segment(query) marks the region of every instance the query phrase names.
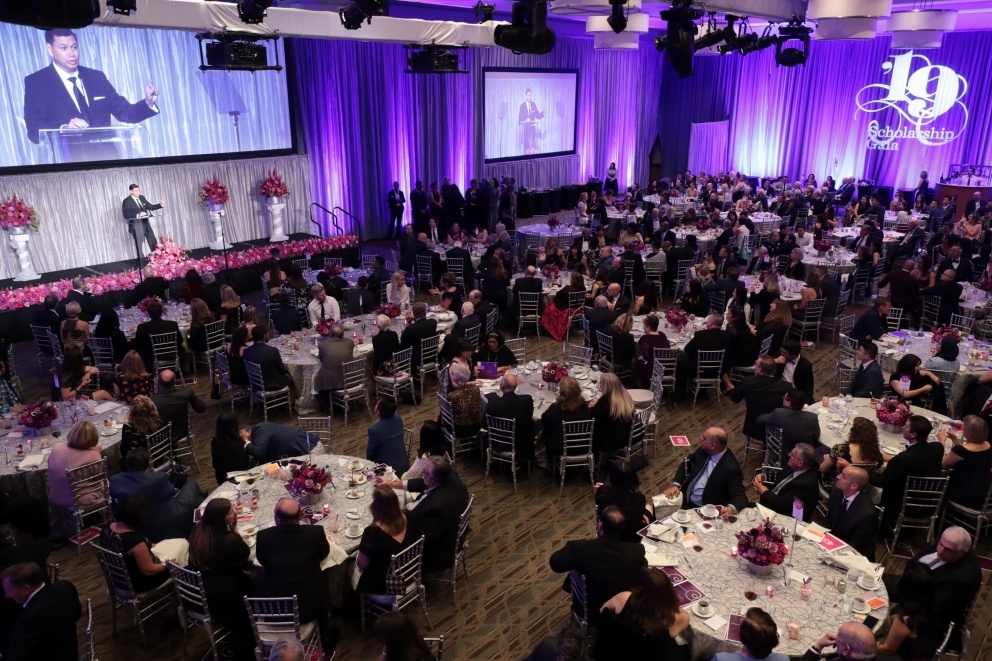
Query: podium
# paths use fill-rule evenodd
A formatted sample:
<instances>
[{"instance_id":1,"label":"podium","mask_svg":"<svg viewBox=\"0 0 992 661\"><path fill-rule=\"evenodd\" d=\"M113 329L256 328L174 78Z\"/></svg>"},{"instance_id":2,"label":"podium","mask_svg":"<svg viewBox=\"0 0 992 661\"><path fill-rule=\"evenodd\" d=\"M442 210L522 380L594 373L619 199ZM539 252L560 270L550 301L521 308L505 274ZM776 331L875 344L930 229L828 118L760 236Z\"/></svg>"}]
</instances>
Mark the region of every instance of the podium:
<instances>
[{"instance_id":1,"label":"podium","mask_svg":"<svg viewBox=\"0 0 992 661\"><path fill-rule=\"evenodd\" d=\"M48 148L50 163L55 164L106 160L133 159L144 156L147 128L138 124L127 124L118 126L106 127L39 129L40 142Z\"/></svg>"},{"instance_id":2,"label":"podium","mask_svg":"<svg viewBox=\"0 0 992 661\"><path fill-rule=\"evenodd\" d=\"M987 202L992 200L992 186L985 185L979 186L969 186L960 184L944 183L936 183L934 190L934 199L940 201L945 196L950 197L957 207L954 219L955 223L963 218L966 204L972 197L975 192L979 192L983 200Z\"/></svg>"}]
</instances>

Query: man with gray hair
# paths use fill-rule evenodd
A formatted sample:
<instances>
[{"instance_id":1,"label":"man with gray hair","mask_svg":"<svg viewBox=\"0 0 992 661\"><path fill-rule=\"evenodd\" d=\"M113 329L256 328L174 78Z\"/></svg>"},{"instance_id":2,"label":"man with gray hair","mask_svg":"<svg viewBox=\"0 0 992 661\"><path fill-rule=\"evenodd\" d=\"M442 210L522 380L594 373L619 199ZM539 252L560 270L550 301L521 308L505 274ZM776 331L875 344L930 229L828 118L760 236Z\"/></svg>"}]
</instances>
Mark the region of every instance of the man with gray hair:
<instances>
[{"instance_id":1,"label":"man with gray hair","mask_svg":"<svg viewBox=\"0 0 992 661\"><path fill-rule=\"evenodd\" d=\"M221 284L213 273L209 271L204 271L201 275L201 279L203 283L201 290L200 298L206 303L208 308L212 311L219 310L221 301L220 292Z\"/></svg>"},{"instance_id":2,"label":"man with gray hair","mask_svg":"<svg viewBox=\"0 0 992 661\"><path fill-rule=\"evenodd\" d=\"M468 333L472 328L477 328L481 337L482 332L482 322L478 316L474 313L474 307L471 302L465 301L461 307L461 317L447 333L442 351L442 355L446 361L450 361L456 356L457 352L456 346L458 338L467 338ZM478 337L472 342L473 346L473 350L477 349L478 341Z\"/></svg>"},{"instance_id":3,"label":"man with gray hair","mask_svg":"<svg viewBox=\"0 0 992 661\"><path fill-rule=\"evenodd\" d=\"M595 353L598 347L597 338L597 331L606 332L607 328L614 323L621 313L612 309L606 296L600 295L594 299L594 308L585 310L585 316L589 324L590 343Z\"/></svg>"},{"instance_id":4,"label":"man with gray hair","mask_svg":"<svg viewBox=\"0 0 992 661\"><path fill-rule=\"evenodd\" d=\"M474 307L474 311L484 325L487 323L487 319L490 313L493 309L492 303L484 299L480 291L476 289L474 289L469 292L469 300Z\"/></svg>"},{"instance_id":5,"label":"man with gray hair","mask_svg":"<svg viewBox=\"0 0 992 661\"><path fill-rule=\"evenodd\" d=\"M818 642L811 646L801 658L801 661L815 661L820 658L825 648L832 647L836 650L834 654L821 657L824 658L853 661L871 661L875 658L876 644L874 634L870 628L859 622L851 621L842 625L836 634L829 632L822 637Z\"/></svg>"},{"instance_id":6,"label":"man with gray hair","mask_svg":"<svg viewBox=\"0 0 992 661\"><path fill-rule=\"evenodd\" d=\"M506 372L500 382L500 393L489 393L484 402L487 415L500 418L515 420L515 431L516 451L519 458L519 466L525 466L534 457L534 435L533 424L534 402L530 394L521 395L516 392L518 381L516 376Z\"/></svg>"},{"instance_id":7,"label":"man with gray hair","mask_svg":"<svg viewBox=\"0 0 992 661\"><path fill-rule=\"evenodd\" d=\"M811 521L819 498L818 483L818 462L812 446L806 443L798 443L789 454L788 467L782 471L774 482L774 486L765 483L766 475L759 473L754 478L752 484L759 496L758 503L778 513L799 518L807 522ZM803 504L798 506L797 500Z\"/></svg>"},{"instance_id":8,"label":"man with gray hair","mask_svg":"<svg viewBox=\"0 0 992 661\"><path fill-rule=\"evenodd\" d=\"M164 298L169 288L168 282L162 277L156 276L153 267L147 265L141 271L143 280L136 286L132 292L132 297L133 305L137 305L142 300L149 297L155 297Z\"/></svg>"},{"instance_id":9,"label":"man with gray hair","mask_svg":"<svg viewBox=\"0 0 992 661\"><path fill-rule=\"evenodd\" d=\"M305 651L300 641L294 638L278 638L270 650L268 661L304 661L304 657Z\"/></svg>"},{"instance_id":10,"label":"man with gray hair","mask_svg":"<svg viewBox=\"0 0 992 661\"><path fill-rule=\"evenodd\" d=\"M65 319L65 307L70 303L75 302L80 305L81 312L79 316L80 320L89 322L93 320L95 316L95 307L89 285L84 278L77 276L71 280L71 284L72 288L60 302L59 309L60 316Z\"/></svg>"},{"instance_id":11,"label":"man with gray hair","mask_svg":"<svg viewBox=\"0 0 992 661\"><path fill-rule=\"evenodd\" d=\"M514 319L519 318L519 308L520 294L524 293L533 294L538 294L539 308L539 313L543 308L543 297L540 296L543 285L541 278L536 277L537 272L536 267L532 265L528 265L524 272L524 276L515 280L513 284L513 290L514 304L511 309Z\"/></svg>"},{"instance_id":12,"label":"man with gray hair","mask_svg":"<svg viewBox=\"0 0 992 661\"><path fill-rule=\"evenodd\" d=\"M344 377L343 364L354 359L354 342L344 337L344 328L339 324L335 323L331 327L329 336L318 344L318 356L321 366L314 379L313 389L318 392L321 409L330 411L330 391L343 389L345 384Z\"/></svg>"},{"instance_id":13,"label":"man with gray hair","mask_svg":"<svg viewBox=\"0 0 992 661\"><path fill-rule=\"evenodd\" d=\"M700 351L706 351L725 350L729 347L730 337L728 333L722 329L724 319L722 315L714 313L706 317L706 328L697 331L686 345L684 351L688 370L681 370L682 374L695 373L698 363L698 355Z\"/></svg>"}]
</instances>

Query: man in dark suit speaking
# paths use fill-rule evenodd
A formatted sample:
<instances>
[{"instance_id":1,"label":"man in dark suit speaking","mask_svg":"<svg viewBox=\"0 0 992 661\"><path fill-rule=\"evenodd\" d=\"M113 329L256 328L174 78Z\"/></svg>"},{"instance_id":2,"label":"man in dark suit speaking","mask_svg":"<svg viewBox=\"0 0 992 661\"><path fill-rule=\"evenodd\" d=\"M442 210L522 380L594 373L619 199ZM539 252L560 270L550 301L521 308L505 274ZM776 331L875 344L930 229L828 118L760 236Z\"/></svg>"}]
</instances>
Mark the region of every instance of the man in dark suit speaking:
<instances>
[{"instance_id":1,"label":"man in dark suit speaking","mask_svg":"<svg viewBox=\"0 0 992 661\"><path fill-rule=\"evenodd\" d=\"M142 100L132 103L118 93L102 71L78 66L79 49L74 32L65 28L45 31L46 51L52 59L52 64L25 77L24 117L30 142L39 143L39 130L45 129L107 127L111 126L111 116L124 123L137 123L158 114L158 89L149 82L145 87L145 95ZM113 143L102 142L95 145L84 145L86 151L73 155L73 160L95 160L114 159L120 156Z\"/></svg>"},{"instance_id":2,"label":"man in dark suit speaking","mask_svg":"<svg viewBox=\"0 0 992 661\"><path fill-rule=\"evenodd\" d=\"M144 256L140 248L141 242L146 240L150 251L154 251L157 245L157 239L149 223L150 212L161 209L164 205L164 199L160 199L158 204L151 204L141 193L140 187L136 184L130 184L129 189L129 196L122 201L122 214L128 222L128 230L136 240L140 260L144 263Z\"/></svg>"},{"instance_id":3,"label":"man in dark suit speaking","mask_svg":"<svg viewBox=\"0 0 992 661\"><path fill-rule=\"evenodd\" d=\"M538 110L536 103L533 102L531 89L525 89L525 101L520 106L518 114L518 123L523 129L523 144L525 154L533 154L538 152L537 144L538 132L536 120L544 118L545 113Z\"/></svg>"}]
</instances>

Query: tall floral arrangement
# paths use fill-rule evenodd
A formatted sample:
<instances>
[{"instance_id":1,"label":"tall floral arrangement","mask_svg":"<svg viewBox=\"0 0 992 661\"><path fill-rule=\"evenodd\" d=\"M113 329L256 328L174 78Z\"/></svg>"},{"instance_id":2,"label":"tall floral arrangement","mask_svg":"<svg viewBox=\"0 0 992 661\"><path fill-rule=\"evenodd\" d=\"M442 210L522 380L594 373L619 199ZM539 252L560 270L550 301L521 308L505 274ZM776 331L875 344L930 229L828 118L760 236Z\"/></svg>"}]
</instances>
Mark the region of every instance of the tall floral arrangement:
<instances>
[{"instance_id":1,"label":"tall floral arrangement","mask_svg":"<svg viewBox=\"0 0 992 661\"><path fill-rule=\"evenodd\" d=\"M227 204L229 197L228 188L223 184L219 180L216 176L206 181L199 191L200 205L205 208L208 203L221 204Z\"/></svg>"},{"instance_id":2,"label":"tall floral arrangement","mask_svg":"<svg viewBox=\"0 0 992 661\"><path fill-rule=\"evenodd\" d=\"M402 311L399 305L393 302L387 302L378 309L377 313L392 318L396 318L400 315Z\"/></svg>"},{"instance_id":3,"label":"tall floral arrangement","mask_svg":"<svg viewBox=\"0 0 992 661\"><path fill-rule=\"evenodd\" d=\"M767 520L757 527L738 532L736 536L738 544L739 555L749 562L757 566L780 565L789 551L787 545L784 541L784 528L774 526Z\"/></svg>"},{"instance_id":4,"label":"tall floral arrangement","mask_svg":"<svg viewBox=\"0 0 992 661\"><path fill-rule=\"evenodd\" d=\"M32 231L38 231L39 219L35 210L25 202L15 195L7 198L0 206L0 227L5 230L10 230L14 228L25 227Z\"/></svg>"},{"instance_id":5,"label":"tall floral arrangement","mask_svg":"<svg viewBox=\"0 0 992 661\"><path fill-rule=\"evenodd\" d=\"M688 314L680 308L676 307L672 307L666 312L665 316L667 323L676 328L681 328L687 326L689 319Z\"/></svg>"},{"instance_id":6,"label":"tall floral arrangement","mask_svg":"<svg viewBox=\"0 0 992 661\"><path fill-rule=\"evenodd\" d=\"M277 197L288 197L290 194L289 187L274 168L263 182L260 188L260 193L264 198Z\"/></svg>"},{"instance_id":7,"label":"tall floral arrangement","mask_svg":"<svg viewBox=\"0 0 992 661\"><path fill-rule=\"evenodd\" d=\"M876 417L881 422L896 427L902 427L910 417L911 412L908 406L900 402L894 398L882 400L878 402L876 410Z\"/></svg>"}]
</instances>

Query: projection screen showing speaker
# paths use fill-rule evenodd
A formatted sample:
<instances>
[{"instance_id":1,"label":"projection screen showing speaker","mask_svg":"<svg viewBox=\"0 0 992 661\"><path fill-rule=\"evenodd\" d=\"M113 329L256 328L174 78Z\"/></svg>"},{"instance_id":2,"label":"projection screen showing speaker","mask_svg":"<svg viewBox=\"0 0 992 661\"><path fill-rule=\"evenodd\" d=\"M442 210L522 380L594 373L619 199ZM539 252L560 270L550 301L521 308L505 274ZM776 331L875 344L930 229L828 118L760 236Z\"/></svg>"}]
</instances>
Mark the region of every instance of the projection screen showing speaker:
<instances>
[{"instance_id":1,"label":"projection screen showing speaker","mask_svg":"<svg viewBox=\"0 0 992 661\"><path fill-rule=\"evenodd\" d=\"M484 88L484 158L487 163L547 156L574 154L576 139L576 112L578 88L576 70L514 69L498 69L488 68L483 70Z\"/></svg>"}]
</instances>

